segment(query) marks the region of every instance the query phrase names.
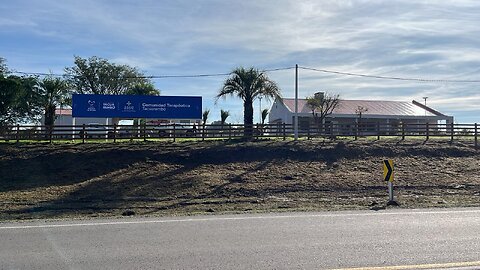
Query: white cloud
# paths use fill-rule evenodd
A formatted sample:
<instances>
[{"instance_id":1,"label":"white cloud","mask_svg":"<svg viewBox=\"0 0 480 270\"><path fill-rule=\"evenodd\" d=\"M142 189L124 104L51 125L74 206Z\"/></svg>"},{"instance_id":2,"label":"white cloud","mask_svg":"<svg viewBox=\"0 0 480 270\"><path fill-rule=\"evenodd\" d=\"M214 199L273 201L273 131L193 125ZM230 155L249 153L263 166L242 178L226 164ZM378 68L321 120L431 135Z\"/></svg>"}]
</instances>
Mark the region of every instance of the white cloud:
<instances>
[{"instance_id":1,"label":"white cloud","mask_svg":"<svg viewBox=\"0 0 480 270\"><path fill-rule=\"evenodd\" d=\"M38 67L71 66L74 54L84 56L96 55L138 67L150 75L225 72L238 65L257 66L261 68L292 66L296 63L305 66L359 73L421 78L479 79L477 75L480 68L480 4L476 1L298 1L291 0L235 1L210 0L200 1L72 1L37 1L20 0L0 6L0 38L11 40L0 47L12 68L17 62L24 69L29 67L28 60L33 64L29 71L38 71ZM431 96L431 102L440 110L454 111L462 116L480 112L476 107L478 84L452 84L445 88L442 84L432 84L366 79L302 71L300 80L302 97L320 89L330 89L340 92L344 98L378 98L403 100L420 99L425 95ZM212 99L224 78L213 80L157 80L157 85L166 94L187 93L202 94L210 107L214 107ZM279 84L287 97L293 95L293 71L270 73ZM241 116L241 105L233 106L232 111ZM56 53L59 59L71 59L51 62Z\"/></svg>"}]
</instances>

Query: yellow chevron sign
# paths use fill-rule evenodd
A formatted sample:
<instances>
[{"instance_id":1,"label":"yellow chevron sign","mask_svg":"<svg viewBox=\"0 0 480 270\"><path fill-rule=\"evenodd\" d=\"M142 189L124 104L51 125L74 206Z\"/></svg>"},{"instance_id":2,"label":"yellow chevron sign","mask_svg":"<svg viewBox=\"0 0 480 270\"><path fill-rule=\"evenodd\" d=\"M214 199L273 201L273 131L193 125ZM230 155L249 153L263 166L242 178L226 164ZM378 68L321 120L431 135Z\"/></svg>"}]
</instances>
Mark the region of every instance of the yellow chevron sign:
<instances>
[{"instance_id":1,"label":"yellow chevron sign","mask_svg":"<svg viewBox=\"0 0 480 270\"><path fill-rule=\"evenodd\" d=\"M384 167L383 165L384 171L384 181L388 181L393 182L394 180L394 167L393 160L384 160Z\"/></svg>"}]
</instances>

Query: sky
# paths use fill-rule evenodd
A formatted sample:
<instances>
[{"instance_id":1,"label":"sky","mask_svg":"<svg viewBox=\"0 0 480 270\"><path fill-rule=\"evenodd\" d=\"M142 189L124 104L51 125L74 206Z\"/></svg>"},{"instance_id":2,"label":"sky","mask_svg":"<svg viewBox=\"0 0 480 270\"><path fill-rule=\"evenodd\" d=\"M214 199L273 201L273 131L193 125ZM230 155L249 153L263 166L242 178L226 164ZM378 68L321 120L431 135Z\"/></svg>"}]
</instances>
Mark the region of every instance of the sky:
<instances>
[{"instance_id":1,"label":"sky","mask_svg":"<svg viewBox=\"0 0 480 270\"><path fill-rule=\"evenodd\" d=\"M420 1L382 0L363 1L241 0L175 0L170 1L154 0L137 1L117 0L2 0L0 7L0 57L6 58L9 69L25 72L63 73L65 67L73 66L74 55L86 58L96 55L118 64L127 64L138 68L147 75L182 75L228 73L237 67L254 67L262 70L298 66L371 75L444 80L440 82L429 82L386 80L339 75L299 69L299 98L310 96L319 91L338 94L344 99L396 100L424 102L423 97L428 97L427 105L445 114L454 116L457 123L480 122L480 83L458 83L450 80L480 80L480 2L464 0ZM204 109L210 109L210 121L220 120L220 109L231 111L229 122L243 122L242 101L236 98L214 99L227 76L196 78L166 78L153 80L162 95L202 95ZM293 69L268 72L269 78L277 82L284 97L294 97L295 74ZM255 103L255 122L260 116L260 105L258 99ZM273 102L262 99L262 109L270 107Z\"/></svg>"}]
</instances>

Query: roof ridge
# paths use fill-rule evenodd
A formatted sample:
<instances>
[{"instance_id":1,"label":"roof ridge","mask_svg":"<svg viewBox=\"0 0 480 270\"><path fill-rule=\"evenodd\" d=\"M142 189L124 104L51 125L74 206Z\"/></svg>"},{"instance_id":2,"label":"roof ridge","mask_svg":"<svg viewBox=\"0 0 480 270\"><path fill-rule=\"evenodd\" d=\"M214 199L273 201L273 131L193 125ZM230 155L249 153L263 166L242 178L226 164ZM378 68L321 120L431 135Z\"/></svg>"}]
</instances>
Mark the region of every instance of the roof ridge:
<instances>
[{"instance_id":1,"label":"roof ridge","mask_svg":"<svg viewBox=\"0 0 480 270\"><path fill-rule=\"evenodd\" d=\"M340 99L338 100L349 101L357 101L374 102L380 102L378 101L385 102L403 102L410 103L409 101L405 101L389 100L376 100L358 99ZM295 100L295 98L282 98L285 100ZM300 98L297 100L306 100L306 98Z\"/></svg>"}]
</instances>

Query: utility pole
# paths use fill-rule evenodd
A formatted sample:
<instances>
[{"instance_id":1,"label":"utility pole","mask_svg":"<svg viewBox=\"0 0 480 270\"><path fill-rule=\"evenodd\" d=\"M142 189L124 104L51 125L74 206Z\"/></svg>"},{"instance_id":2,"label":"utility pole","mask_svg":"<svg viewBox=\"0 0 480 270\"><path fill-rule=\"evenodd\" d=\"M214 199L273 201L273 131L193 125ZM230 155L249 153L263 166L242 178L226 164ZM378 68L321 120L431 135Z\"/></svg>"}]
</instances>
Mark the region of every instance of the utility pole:
<instances>
[{"instance_id":1,"label":"utility pole","mask_svg":"<svg viewBox=\"0 0 480 270\"><path fill-rule=\"evenodd\" d=\"M259 108L260 112L259 116L260 114L259 123L260 123L262 119L262 102L261 104L262 100L262 96L257 97L259 98Z\"/></svg>"},{"instance_id":2,"label":"utility pole","mask_svg":"<svg viewBox=\"0 0 480 270\"><path fill-rule=\"evenodd\" d=\"M296 64L295 67L295 106L294 125L294 139L297 140L298 140L298 64Z\"/></svg>"},{"instance_id":3,"label":"utility pole","mask_svg":"<svg viewBox=\"0 0 480 270\"><path fill-rule=\"evenodd\" d=\"M423 97L424 101L424 102L425 108L427 104L426 102L428 97ZM425 117L426 115L426 108L425 109Z\"/></svg>"}]
</instances>

